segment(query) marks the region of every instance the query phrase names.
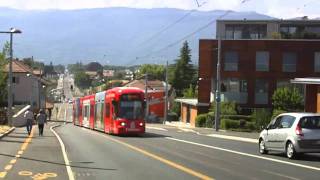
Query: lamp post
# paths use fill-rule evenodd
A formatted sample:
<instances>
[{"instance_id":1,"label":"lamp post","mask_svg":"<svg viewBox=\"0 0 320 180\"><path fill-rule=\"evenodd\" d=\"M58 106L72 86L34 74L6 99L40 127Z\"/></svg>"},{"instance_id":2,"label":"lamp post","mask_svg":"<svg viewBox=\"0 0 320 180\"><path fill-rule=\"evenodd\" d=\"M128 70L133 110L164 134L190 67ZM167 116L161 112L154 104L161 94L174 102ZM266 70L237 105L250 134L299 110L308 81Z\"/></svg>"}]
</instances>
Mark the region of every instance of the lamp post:
<instances>
[{"instance_id":1,"label":"lamp post","mask_svg":"<svg viewBox=\"0 0 320 180\"><path fill-rule=\"evenodd\" d=\"M22 32L22 31L18 29L12 28L11 27L10 31L0 31L0 33L3 33L10 34L10 55L9 68L8 85L8 110L7 108L8 124L10 126L12 126L12 106L13 102L12 95L12 70L13 52L12 48L13 42L13 34L23 33Z\"/></svg>"}]
</instances>

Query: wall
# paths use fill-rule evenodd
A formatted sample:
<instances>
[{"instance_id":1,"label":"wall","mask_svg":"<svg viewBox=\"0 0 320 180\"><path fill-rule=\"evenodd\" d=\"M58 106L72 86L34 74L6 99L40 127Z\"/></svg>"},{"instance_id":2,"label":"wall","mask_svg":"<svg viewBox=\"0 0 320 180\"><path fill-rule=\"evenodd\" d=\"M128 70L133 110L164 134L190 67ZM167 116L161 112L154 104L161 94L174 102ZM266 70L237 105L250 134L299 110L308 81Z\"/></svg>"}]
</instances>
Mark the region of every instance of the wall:
<instances>
[{"instance_id":1,"label":"wall","mask_svg":"<svg viewBox=\"0 0 320 180\"><path fill-rule=\"evenodd\" d=\"M265 107L271 107L271 97L276 87L277 80L288 80L300 77L320 77L320 73L314 73L314 52L320 52L320 41L304 40L222 40L221 67L221 78L238 78L247 80L248 86L248 102L245 104L241 104L241 106L246 108ZM204 79L199 82L199 86L198 103L210 103L210 94L211 90L214 91L211 87L211 78L216 78L216 73L217 54L216 50L217 46L217 40L200 40L199 47L199 78ZM257 105L254 103L255 81L257 79L263 79L269 82L268 101L269 103L265 105ZM282 52L297 52L297 71L293 73L282 72ZM269 72L255 72L255 55L256 51L269 51L270 57ZM238 67L238 71L224 71L224 52L230 50L237 51L239 56ZM313 96L314 99L317 96Z\"/></svg>"}]
</instances>

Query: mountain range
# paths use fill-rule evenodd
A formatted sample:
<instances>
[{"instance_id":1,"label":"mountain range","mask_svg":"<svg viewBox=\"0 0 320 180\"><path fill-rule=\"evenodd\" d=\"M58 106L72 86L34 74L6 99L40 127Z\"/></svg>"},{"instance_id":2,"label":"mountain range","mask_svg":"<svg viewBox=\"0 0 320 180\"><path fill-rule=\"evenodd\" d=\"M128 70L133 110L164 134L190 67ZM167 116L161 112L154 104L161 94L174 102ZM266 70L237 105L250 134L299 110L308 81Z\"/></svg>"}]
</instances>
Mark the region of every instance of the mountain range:
<instances>
[{"instance_id":1,"label":"mountain range","mask_svg":"<svg viewBox=\"0 0 320 180\"><path fill-rule=\"evenodd\" d=\"M14 35L13 43L14 51L14 56L21 58L33 56L37 60L44 61L45 63L64 64L74 63L80 61L85 64L91 61L96 61L102 64L123 65L130 65L146 63L159 63L164 64L165 60L172 61L179 56L179 50L183 42L180 42L168 48L164 48L198 29L203 26L225 14L221 19L273 19L273 17L268 16L254 12L241 12L216 10L212 11L204 11L173 9L168 8L150 9L120 8L105 8L70 10L21 10L6 8L0 8L0 31L7 30L13 27L20 29L23 33ZM198 45L199 39L215 38L215 23L211 23L208 27L188 38L187 39L192 50L192 59L195 64L198 58ZM9 40L9 36L0 33L0 45Z\"/></svg>"}]
</instances>

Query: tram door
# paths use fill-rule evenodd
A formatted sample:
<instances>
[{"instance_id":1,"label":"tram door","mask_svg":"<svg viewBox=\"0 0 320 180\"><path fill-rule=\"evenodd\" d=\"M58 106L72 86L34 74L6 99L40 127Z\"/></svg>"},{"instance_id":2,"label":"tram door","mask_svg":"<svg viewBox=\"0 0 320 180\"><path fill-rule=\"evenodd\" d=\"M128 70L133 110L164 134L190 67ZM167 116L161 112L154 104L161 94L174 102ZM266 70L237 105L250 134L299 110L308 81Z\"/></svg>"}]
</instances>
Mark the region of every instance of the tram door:
<instances>
[{"instance_id":1,"label":"tram door","mask_svg":"<svg viewBox=\"0 0 320 180\"><path fill-rule=\"evenodd\" d=\"M84 100L83 103L83 121L82 125L85 127L89 128L90 112L90 100Z\"/></svg>"}]
</instances>

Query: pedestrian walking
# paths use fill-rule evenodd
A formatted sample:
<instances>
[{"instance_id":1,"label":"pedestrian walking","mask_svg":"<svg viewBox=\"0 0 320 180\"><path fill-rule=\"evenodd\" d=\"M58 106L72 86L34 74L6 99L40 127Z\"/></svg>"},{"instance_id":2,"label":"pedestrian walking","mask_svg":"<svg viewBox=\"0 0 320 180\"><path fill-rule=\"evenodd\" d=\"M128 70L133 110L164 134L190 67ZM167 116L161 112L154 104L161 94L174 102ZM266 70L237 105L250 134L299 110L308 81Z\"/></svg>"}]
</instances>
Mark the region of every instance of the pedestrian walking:
<instances>
[{"instance_id":1,"label":"pedestrian walking","mask_svg":"<svg viewBox=\"0 0 320 180\"><path fill-rule=\"evenodd\" d=\"M34 119L34 115L31 109L32 108L28 108L26 112L24 113L24 117L26 120L26 126L28 134L29 136L31 132Z\"/></svg>"},{"instance_id":2,"label":"pedestrian walking","mask_svg":"<svg viewBox=\"0 0 320 180\"><path fill-rule=\"evenodd\" d=\"M44 110L42 109L40 109L39 114L38 114L36 119L37 119L38 126L39 130L39 136L43 136L43 134L44 124L47 123L47 117Z\"/></svg>"}]
</instances>

